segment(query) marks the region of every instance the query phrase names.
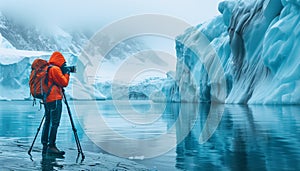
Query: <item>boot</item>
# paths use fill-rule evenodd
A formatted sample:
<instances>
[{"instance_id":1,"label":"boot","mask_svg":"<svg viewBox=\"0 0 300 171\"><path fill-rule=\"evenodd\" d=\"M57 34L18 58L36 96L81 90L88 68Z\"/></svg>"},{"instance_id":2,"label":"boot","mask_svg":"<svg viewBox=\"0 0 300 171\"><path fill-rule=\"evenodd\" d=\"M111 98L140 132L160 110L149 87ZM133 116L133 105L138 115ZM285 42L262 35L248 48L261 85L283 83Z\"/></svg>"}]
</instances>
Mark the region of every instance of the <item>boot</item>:
<instances>
[{"instance_id":1,"label":"boot","mask_svg":"<svg viewBox=\"0 0 300 171\"><path fill-rule=\"evenodd\" d=\"M46 155L48 147L48 145L47 144L43 144L42 153L42 155Z\"/></svg>"},{"instance_id":2,"label":"boot","mask_svg":"<svg viewBox=\"0 0 300 171\"><path fill-rule=\"evenodd\" d=\"M56 146L49 146L47 150L47 153L51 155L63 155L66 153L64 151L60 151Z\"/></svg>"}]
</instances>

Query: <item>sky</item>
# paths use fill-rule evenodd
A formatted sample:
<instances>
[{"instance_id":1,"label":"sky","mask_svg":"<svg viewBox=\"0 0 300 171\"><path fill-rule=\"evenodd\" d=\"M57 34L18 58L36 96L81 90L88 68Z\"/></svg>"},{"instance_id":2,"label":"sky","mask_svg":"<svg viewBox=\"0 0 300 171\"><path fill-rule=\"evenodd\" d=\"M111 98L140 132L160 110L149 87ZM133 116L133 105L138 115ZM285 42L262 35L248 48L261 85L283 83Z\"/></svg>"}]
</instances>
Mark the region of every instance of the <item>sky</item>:
<instances>
[{"instance_id":1,"label":"sky","mask_svg":"<svg viewBox=\"0 0 300 171\"><path fill-rule=\"evenodd\" d=\"M0 6L1 10L5 10L15 14L20 19L30 22L47 22L57 24L61 26L84 26L88 27L95 26L97 27L106 25L115 21L131 16L141 14L162 14L177 17L193 25L195 25L210 19L219 14L217 4L222 0L187 0L183 1L165 0L111 0L107 1L93 0L54 0L50 1L30 0L0 0Z\"/></svg>"}]
</instances>

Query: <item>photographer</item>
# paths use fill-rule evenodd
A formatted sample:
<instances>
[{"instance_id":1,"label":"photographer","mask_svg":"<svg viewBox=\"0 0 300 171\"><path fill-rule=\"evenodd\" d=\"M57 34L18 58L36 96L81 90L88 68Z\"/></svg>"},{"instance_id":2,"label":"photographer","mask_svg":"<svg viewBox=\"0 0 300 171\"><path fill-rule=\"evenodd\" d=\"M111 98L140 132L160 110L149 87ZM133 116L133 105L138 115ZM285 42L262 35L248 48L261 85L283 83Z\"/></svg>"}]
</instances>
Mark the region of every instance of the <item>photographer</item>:
<instances>
[{"instance_id":1,"label":"photographer","mask_svg":"<svg viewBox=\"0 0 300 171\"><path fill-rule=\"evenodd\" d=\"M45 121L42 132L41 141L43 145L43 149L42 154L45 155L46 153L56 155L64 155L66 152L59 150L56 146L56 140L57 132L59 125L61 117L62 109L62 88L68 86L70 72L74 72L71 67L66 67L66 61L63 55L59 52L54 52L51 56L49 60L50 67L48 70L48 86L51 87L49 95L47 97L45 104Z\"/></svg>"}]
</instances>

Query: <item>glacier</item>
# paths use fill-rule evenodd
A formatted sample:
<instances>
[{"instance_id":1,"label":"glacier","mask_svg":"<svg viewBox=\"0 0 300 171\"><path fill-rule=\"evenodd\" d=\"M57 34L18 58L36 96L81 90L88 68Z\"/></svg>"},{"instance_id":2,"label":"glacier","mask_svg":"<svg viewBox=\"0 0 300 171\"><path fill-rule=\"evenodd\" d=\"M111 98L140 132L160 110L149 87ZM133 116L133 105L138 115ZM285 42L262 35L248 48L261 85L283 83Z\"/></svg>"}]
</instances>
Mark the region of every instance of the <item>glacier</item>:
<instances>
[{"instance_id":1,"label":"glacier","mask_svg":"<svg viewBox=\"0 0 300 171\"><path fill-rule=\"evenodd\" d=\"M167 77L165 78L159 77L155 77L145 78L145 80L144 80L130 84L122 82L107 81L103 82L99 82L95 84L96 89L100 91L106 98L108 100L142 100L150 100L160 102L165 101L165 95L160 92L164 92L166 88L167 83L168 83L172 86L174 82L174 78L169 76L170 74L171 73L167 73Z\"/></svg>"},{"instance_id":2,"label":"glacier","mask_svg":"<svg viewBox=\"0 0 300 171\"><path fill-rule=\"evenodd\" d=\"M176 38L176 53L177 57L176 76L174 83L166 92L167 101L196 102L212 102L217 100L212 97L220 95L212 91L212 85L219 84L214 82L215 78L207 76L209 68L205 68L203 64L199 64L200 57L190 48L191 44L196 42L202 34L207 38L222 64L226 81L226 97L221 103L254 104L300 104L300 55L299 42L300 26L300 2L296 0L227 0L220 2L218 8L221 15L208 22L190 28Z\"/></svg>"}]
</instances>

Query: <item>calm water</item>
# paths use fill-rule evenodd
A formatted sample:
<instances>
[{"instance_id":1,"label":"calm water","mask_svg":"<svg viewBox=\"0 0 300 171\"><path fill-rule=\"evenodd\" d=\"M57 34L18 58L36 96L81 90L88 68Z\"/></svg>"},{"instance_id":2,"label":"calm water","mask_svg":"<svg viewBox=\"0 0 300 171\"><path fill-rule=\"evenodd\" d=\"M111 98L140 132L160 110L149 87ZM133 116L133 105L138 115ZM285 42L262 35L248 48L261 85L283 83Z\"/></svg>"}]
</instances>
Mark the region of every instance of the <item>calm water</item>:
<instances>
[{"instance_id":1,"label":"calm water","mask_svg":"<svg viewBox=\"0 0 300 171\"><path fill-rule=\"evenodd\" d=\"M87 101L70 102L80 141L85 151L111 153L128 158L138 158L134 161L145 165L152 169L165 170L300 170L300 106L246 106L238 105L212 106L205 104L154 104L147 101L133 101L129 104L125 102L100 101L95 103ZM36 107L31 107L32 103L27 101L16 101L8 102L2 101L0 111L0 137L16 137L21 138L30 145L43 115L43 111L38 111ZM71 127L65 107L58 136L58 146L62 148L76 147ZM39 137L35 146L40 146ZM203 137L209 137L208 141L203 141ZM104 148L99 148L96 144L100 144ZM115 154L113 150L117 150L119 154Z\"/></svg>"}]
</instances>

